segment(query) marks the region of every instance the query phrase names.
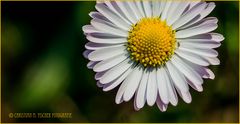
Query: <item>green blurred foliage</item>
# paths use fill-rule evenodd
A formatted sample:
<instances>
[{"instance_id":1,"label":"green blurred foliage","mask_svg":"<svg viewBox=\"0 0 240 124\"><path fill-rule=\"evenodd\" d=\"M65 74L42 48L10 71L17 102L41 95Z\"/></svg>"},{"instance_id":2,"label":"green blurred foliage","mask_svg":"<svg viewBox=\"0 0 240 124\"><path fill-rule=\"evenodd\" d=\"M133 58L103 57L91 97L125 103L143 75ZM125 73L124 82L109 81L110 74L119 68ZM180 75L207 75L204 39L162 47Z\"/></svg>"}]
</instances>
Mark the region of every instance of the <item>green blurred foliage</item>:
<instances>
[{"instance_id":1,"label":"green blurred foliage","mask_svg":"<svg viewBox=\"0 0 240 124\"><path fill-rule=\"evenodd\" d=\"M67 6L68 11L62 16L62 21L56 24L57 29L48 36L47 33L53 31L48 26L41 34L35 35L37 28L27 19L32 17L31 8L26 12L24 20L20 15L13 15L13 19L8 13L12 8L7 6L11 4L6 2L2 5L6 12L2 17L2 62L2 116L3 122L100 122L238 122L239 110L239 50L239 6L238 2L216 2L216 8L210 16L216 16L219 20L219 26L216 32L223 34L225 38L220 48L218 48L221 65L211 67L217 77L213 80L205 80L203 93L199 93L191 89L191 92L193 100L191 104L187 104L180 100L177 107L169 106L167 112L161 113L156 106L152 107L146 106L139 111L134 111L133 106L133 100L127 103L116 105L114 101L117 88L109 92L105 92L98 88L94 79L94 73L86 67L88 61L83 58L82 54L85 49L84 45L87 41L81 30L82 26L90 23L89 12L94 11L95 2L73 2L70 4L60 3L50 3L57 6L61 4L61 7L55 8L64 12L62 6ZM56 119L40 120L12 119L8 119L8 112L72 112L74 118L68 119ZM42 3L39 11L45 13L44 8L49 2ZM43 33L46 41L37 41ZM54 10L54 7L49 7L48 11ZM46 18L43 13L39 18ZM18 11L22 8L14 8Z\"/></svg>"}]
</instances>

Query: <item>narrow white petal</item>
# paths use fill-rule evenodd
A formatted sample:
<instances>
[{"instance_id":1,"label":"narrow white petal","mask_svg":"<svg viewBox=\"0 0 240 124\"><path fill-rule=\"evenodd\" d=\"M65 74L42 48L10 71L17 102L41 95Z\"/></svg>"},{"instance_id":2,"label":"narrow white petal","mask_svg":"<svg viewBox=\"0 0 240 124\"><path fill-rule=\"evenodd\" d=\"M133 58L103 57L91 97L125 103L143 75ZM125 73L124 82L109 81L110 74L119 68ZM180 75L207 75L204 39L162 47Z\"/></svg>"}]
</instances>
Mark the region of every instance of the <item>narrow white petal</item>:
<instances>
[{"instance_id":1,"label":"narrow white petal","mask_svg":"<svg viewBox=\"0 0 240 124\"><path fill-rule=\"evenodd\" d=\"M92 19L91 21L91 25L96 28L96 29L101 31L107 33L115 35L124 37L128 37L128 32L121 29L117 27L116 27L112 24L102 20L98 19Z\"/></svg>"},{"instance_id":2,"label":"narrow white petal","mask_svg":"<svg viewBox=\"0 0 240 124\"><path fill-rule=\"evenodd\" d=\"M174 84L168 71L166 67L166 70L165 67L162 68L165 70L162 74L164 75L166 81L168 94L169 102L174 106L176 106L178 102L178 97L174 87Z\"/></svg>"},{"instance_id":3,"label":"narrow white petal","mask_svg":"<svg viewBox=\"0 0 240 124\"><path fill-rule=\"evenodd\" d=\"M136 6L141 14L143 16L141 17L146 17L144 10L143 5L141 1L136 1Z\"/></svg>"},{"instance_id":4,"label":"narrow white petal","mask_svg":"<svg viewBox=\"0 0 240 124\"><path fill-rule=\"evenodd\" d=\"M132 24L134 24L138 21L137 20L133 12L134 11L130 11L131 8L129 7L126 1L116 1L116 2L118 6L128 19L130 20Z\"/></svg>"},{"instance_id":5,"label":"narrow white petal","mask_svg":"<svg viewBox=\"0 0 240 124\"><path fill-rule=\"evenodd\" d=\"M180 19L176 21L172 26L173 30L177 29L187 23L195 17L206 7L206 3L204 2L205 3L201 3L197 5L195 6L197 7L194 7L188 11L183 16L179 18Z\"/></svg>"},{"instance_id":6,"label":"narrow white petal","mask_svg":"<svg viewBox=\"0 0 240 124\"><path fill-rule=\"evenodd\" d=\"M209 41L203 42L205 41L201 42L180 42L180 46L182 46L186 48L201 48L199 49L203 48L201 49L207 49L216 48L220 46L221 44L219 42Z\"/></svg>"},{"instance_id":7,"label":"narrow white petal","mask_svg":"<svg viewBox=\"0 0 240 124\"><path fill-rule=\"evenodd\" d=\"M182 27L180 28L185 28L190 26L198 22L211 13L212 11L215 7L216 6L215 3L211 2L209 3L207 3L207 5L205 9L201 12L199 17L193 20L192 20L188 23Z\"/></svg>"},{"instance_id":8,"label":"narrow white petal","mask_svg":"<svg viewBox=\"0 0 240 124\"><path fill-rule=\"evenodd\" d=\"M89 50L95 50L107 48L114 47L124 46L125 45L121 43L119 44L107 44L101 43L87 42L89 43L85 44L85 48Z\"/></svg>"},{"instance_id":9,"label":"narrow white petal","mask_svg":"<svg viewBox=\"0 0 240 124\"><path fill-rule=\"evenodd\" d=\"M187 7L189 4L189 2L182 1L180 2L179 0L179 5L178 3L176 7L175 5L175 9L171 11L171 15L168 16L167 21L168 25L171 25L175 22L180 18L184 11Z\"/></svg>"},{"instance_id":10,"label":"narrow white petal","mask_svg":"<svg viewBox=\"0 0 240 124\"><path fill-rule=\"evenodd\" d=\"M215 78L215 75L214 74L210 69L206 68L204 69L208 72L209 76L208 78L213 79Z\"/></svg>"},{"instance_id":11,"label":"narrow white petal","mask_svg":"<svg viewBox=\"0 0 240 124\"><path fill-rule=\"evenodd\" d=\"M163 103L158 95L156 102L157 105L160 111L165 112L167 110L168 104Z\"/></svg>"},{"instance_id":12,"label":"narrow white petal","mask_svg":"<svg viewBox=\"0 0 240 124\"><path fill-rule=\"evenodd\" d=\"M209 23L211 24L206 24L199 26L189 28L182 30L176 32L176 38L185 38L201 34L207 33L212 31L216 29L218 25L214 23Z\"/></svg>"},{"instance_id":13,"label":"narrow white petal","mask_svg":"<svg viewBox=\"0 0 240 124\"><path fill-rule=\"evenodd\" d=\"M123 82L118 90L115 100L116 104L117 104L121 103L121 99L123 99L123 95L126 89L130 79L131 81L133 77L130 75L129 74ZM133 68L135 67L130 67Z\"/></svg>"},{"instance_id":14,"label":"narrow white petal","mask_svg":"<svg viewBox=\"0 0 240 124\"><path fill-rule=\"evenodd\" d=\"M140 82L139 89L138 87L137 93L135 97L137 98L135 98L136 100L136 104L137 108L142 108L144 105L146 101L146 94L147 84L149 76L149 73L146 71L144 71L142 77L142 78Z\"/></svg>"},{"instance_id":15,"label":"narrow white petal","mask_svg":"<svg viewBox=\"0 0 240 124\"><path fill-rule=\"evenodd\" d=\"M100 88L104 86L105 85L101 84L98 80L96 84L99 88Z\"/></svg>"},{"instance_id":16,"label":"narrow white petal","mask_svg":"<svg viewBox=\"0 0 240 124\"><path fill-rule=\"evenodd\" d=\"M208 61L197 55L187 51L184 51L180 49L176 49L175 52L176 53L183 58L193 63L204 66L208 66L209 65Z\"/></svg>"},{"instance_id":17,"label":"narrow white petal","mask_svg":"<svg viewBox=\"0 0 240 124\"><path fill-rule=\"evenodd\" d=\"M147 91L146 95L147 103L149 106L153 106L155 104L157 96L157 79L156 75L157 77L156 69L154 69L148 72L150 73L149 76L147 84Z\"/></svg>"},{"instance_id":18,"label":"narrow white petal","mask_svg":"<svg viewBox=\"0 0 240 124\"><path fill-rule=\"evenodd\" d=\"M132 73L130 74L128 78L126 78L127 83L128 81L127 86L124 92L123 99L125 101L129 101L133 96L139 85L143 72L143 68L141 67L136 67Z\"/></svg>"},{"instance_id":19,"label":"narrow white petal","mask_svg":"<svg viewBox=\"0 0 240 124\"><path fill-rule=\"evenodd\" d=\"M204 33L206 34L202 34L193 36L186 38L184 38L176 39L180 42L184 41L183 42L189 41L187 42L220 42L224 40L224 39L223 35L216 33Z\"/></svg>"},{"instance_id":20,"label":"narrow white petal","mask_svg":"<svg viewBox=\"0 0 240 124\"><path fill-rule=\"evenodd\" d=\"M184 92L180 90L177 88L178 93L181 97L186 103L191 103L192 99L191 94L190 95L189 91Z\"/></svg>"},{"instance_id":21,"label":"narrow white petal","mask_svg":"<svg viewBox=\"0 0 240 124\"><path fill-rule=\"evenodd\" d=\"M152 17L152 9L150 1L142 1L143 6L146 17Z\"/></svg>"},{"instance_id":22,"label":"narrow white petal","mask_svg":"<svg viewBox=\"0 0 240 124\"><path fill-rule=\"evenodd\" d=\"M97 33L95 32L101 32L95 28L91 25L84 25L82 28L82 29L84 32L85 33L95 33L93 32Z\"/></svg>"},{"instance_id":23,"label":"narrow white petal","mask_svg":"<svg viewBox=\"0 0 240 124\"><path fill-rule=\"evenodd\" d=\"M97 72L95 75L95 80L100 80L102 76L107 72L105 71L103 72ZM100 83L101 83L101 82L100 81Z\"/></svg>"},{"instance_id":24,"label":"narrow white petal","mask_svg":"<svg viewBox=\"0 0 240 124\"><path fill-rule=\"evenodd\" d=\"M213 79L215 77L212 71L206 67L198 65L199 64L195 64L191 62L186 61L187 64L193 68L194 68L195 71L204 78L206 78Z\"/></svg>"},{"instance_id":25,"label":"narrow white petal","mask_svg":"<svg viewBox=\"0 0 240 124\"><path fill-rule=\"evenodd\" d=\"M109 20L113 22L114 24L118 26L122 29L126 30L127 31L130 27L131 25L129 24L125 21L120 18L118 17L120 16L118 16L106 6L103 4L97 4L95 7L97 10Z\"/></svg>"},{"instance_id":26,"label":"narrow white petal","mask_svg":"<svg viewBox=\"0 0 240 124\"><path fill-rule=\"evenodd\" d=\"M105 84L103 88L103 91L109 91L113 89L119 85L133 70L133 68L130 68L126 71L119 77L110 83Z\"/></svg>"},{"instance_id":27,"label":"narrow white petal","mask_svg":"<svg viewBox=\"0 0 240 124\"><path fill-rule=\"evenodd\" d=\"M99 19L103 20L107 22L111 22L110 23L112 22L110 21L100 13L98 12L90 12L89 15L90 17Z\"/></svg>"},{"instance_id":28,"label":"narrow white petal","mask_svg":"<svg viewBox=\"0 0 240 124\"><path fill-rule=\"evenodd\" d=\"M183 26L180 27L182 28L178 28L178 30L182 30L188 28L194 27L206 24L214 23L217 24L218 23L218 19L215 17L209 17L205 18L195 23L190 25L188 24L187 24ZM188 23L192 23L191 22L196 20L199 18L196 18L192 20Z\"/></svg>"},{"instance_id":29,"label":"narrow white petal","mask_svg":"<svg viewBox=\"0 0 240 124\"><path fill-rule=\"evenodd\" d=\"M219 65L220 64L220 60L218 58L214 57L206 57L206 58L211 65Z\"/></svg>"},{"instance_id":30,"label":"narrow white petal","mask_svg":"<svg viewBox=\"0 0 240 124\"><path fill-rule=\"evenodd\" d=\"M186 80L182 73L175 68L172 63L171 60L166 63L167 67L167 68L172 79L174 84L174 86L183 92L187 92L189 89L188 85L186 84Z\"/></svg>"},{"instance_id":31,"label":"narrow white petal","mask_svg":"<svg viewBox=\"0 0 240 124\"><path fill-rule=\"evenodd\" d=\"M115 66L123 61L128 58L128 55L125 53L118 55L112 58L107 59L100 62L94 66L93 70L96 72L101 72L109 69Z\"/></svg>"},{"instance_id":32,"label":"narrow white petal","mask_svg":"<svg viewBox=\"0 0 240 124\"><path fill-rule=\"evenodd\" d=\"M91 69L99 62L94 61L90 61L91 62L88 62L87 66L90 70Z\"/></svg>"},{"instance_id":33,"label":"narrow white petal","mask_svg":"<svg viewBox=\"0 0 240 124\"><path fill-rule=\"evenodd\" d=\"M193 53L201 56L212 57L217 57L218 56L218 52L216 50L212 49L206 49L194 48L182 46L180 47L179 48L179 49L185 51Z\"/></svg>"},{"instance_id":34,"label":"narrow white petal","mask_svg":"<svg viewBox=\"0 0 240 124\"><path fill-rule=\"evenodd\" d=\"M172 3L172 1L166 1L165 4L164 8L161 15L161 20L165 20L167 18L168 12Z\"/></svg>"},{"instance_id":35,"label":"narrow white petal","mask_svg":"<svg viewBox=\"0 0 240 124\"><path fill-rule=\"evenodd\" d=\"M92 33L88 35L87 36L86 38L90 41L92 42L102 44L100 43L105 44L115 44L126 43L127 41L128 40L124 37L111 37L111 35L108 36L110 37L106 36L101 36L101 34Z\"/></svg>"},{"instance_id":36,"label":"narrow white petal","mask_svg":"<svg viewBox=\"0 0 240 124\"><path fill-rule=\"evenodd\" d=\"M163 12L167 2L166 1L168 0L162 0L158 2L160 2L160 4L159 15L162 15Z\"/></svg>"},{"instance_id":37,"label":"narrow white petal","mask_svg":"<svg viewBox=\"0 0 240 124\"><path fill-rule=\"evenodd\" d=\"M202 85L197 85L199 84L194 83L187 79L187 83L194 89L199 92L202 92L203 90L203 89Z\"/></svg>"},{"instance_id":38,"label":"narrow white petal","mask_svg":"<svg viewBox=\"0 0 240 124\"><path fill-rule=\"evenodd\" d=\"M201 85L203 82L202 77L201 79L200 75L197 74L191 67L184 63L184 61L180 59L177 55L173 55L171 59L172 64L177 68L178 68L179 71L184 74L186 78L190 80L191 82Z\"/></svg>"},{"instance_id":39,"label":"narrow white petal","mask_svg":"<svg viewBox=\"0 0 240 124\"><path fill-rule=\"evenodd\" d=\"M103 85L104 84L108 83L116 79L117 78L127 70L132 64L132 62L131 62L127 59L125 60L116 66L115 66L109 70L101 77L100 81Z\"/></svg>"},{"instance_id":40,"label":"narrow white petal","mask_svg":"<svg viewBox=\"0 0 240 124\"><path fill-rule=\"evenodd\" d=\"M115 47L107 48L96 50L92 52L88 55L89 60L94 61L99 61L111 58L113 57L124 53L126 48L124 47L126 46L118 46L120 47Z\"/></svg>"},{"instance_id":41,"label":"narrow white petal","mask_svg":"<svg viewBox=\"0 0 240 124\"><path fill-rule=\"evenodd\" d=\"M139 20L143 17L139 11L139 9L137 7L135 2L133 1L126 1L134 14L136 16L137 20Z\"/></svg>"},{"instance_id":42,"label":"narrow white petal","mask_svg":"<svg viewBox=\"0 0 240 124\"><path fill-rule=\"evenodd\" d=\"M152 6L153 10L152 8L153 12L152 10L153 16L154 17L160 17L160 11L159 13L160 9L161 3L160 1L152 1L152 4L153 8Z\"/></svg>"},{"instance_id":43,"label":"narrow white petal","mask_svg":"<svg viewBox=\"0 0 240 124\"><path fill-rule=\"evenodd\" d=\"M91 50L86 50L83 52L83 56L87 59L88 59L88 55L93 51Z\"/></svg>"},{"instance_id":44,"label":"narrow white petal","mask_svg":"<svg viewBox=\"0 0 240 124\"><path fill-rule=\"evenodd\" d=\"M165 71L162 67L158 69L157 72L157 82L159 95L163 103L168 104L169 102L168 96L168 92L167 83L169 83L165 77L166 72Z\"/></svg>"}]
</instances>

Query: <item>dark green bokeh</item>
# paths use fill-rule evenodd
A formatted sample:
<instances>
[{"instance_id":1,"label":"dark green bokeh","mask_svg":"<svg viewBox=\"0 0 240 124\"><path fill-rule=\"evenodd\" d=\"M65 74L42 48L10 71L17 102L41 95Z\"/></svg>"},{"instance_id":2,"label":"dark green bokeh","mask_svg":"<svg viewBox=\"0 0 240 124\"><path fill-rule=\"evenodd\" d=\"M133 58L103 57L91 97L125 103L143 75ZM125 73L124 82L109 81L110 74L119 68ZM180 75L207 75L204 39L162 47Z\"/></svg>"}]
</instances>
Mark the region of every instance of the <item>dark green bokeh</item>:
<instances>
[{"instance_id":1,"label":"dark green bokeh","mask_svg":"<svg viewBox=\"0 0 240 124\"><path fill-rule=\"evenodd\" d=\"M116 105L114 100L117 89L109 92L104 92L96 86L96 82L94 79L94 74L92 70L87 69L86 65L88 61L81 55L85 49L84 45L87 41L82 31L82 26L90 23L89 11L94 11L95 2L1 2L2 6L2 91L2 122L238 122L239 88L239 38L239 22L239 6L238 2L215 2L217 6L210 16L216 16L219 20L219 28L215 31L224 35L225 39L218 50L221 63L219 66L210 66L217 77L213 80L204 80L204 90L201 94L191 89L191 92L193 100L191 104L187 104L180 100L177 107L169 106L168 110L164 113L160 112L156 106L152 107L145 107L139 111L134 111L133 106L133 99L129 102ZM11 119L7 117L10 112L71 112L74 118L68 119Z\"/></svg>"}]
</instances>

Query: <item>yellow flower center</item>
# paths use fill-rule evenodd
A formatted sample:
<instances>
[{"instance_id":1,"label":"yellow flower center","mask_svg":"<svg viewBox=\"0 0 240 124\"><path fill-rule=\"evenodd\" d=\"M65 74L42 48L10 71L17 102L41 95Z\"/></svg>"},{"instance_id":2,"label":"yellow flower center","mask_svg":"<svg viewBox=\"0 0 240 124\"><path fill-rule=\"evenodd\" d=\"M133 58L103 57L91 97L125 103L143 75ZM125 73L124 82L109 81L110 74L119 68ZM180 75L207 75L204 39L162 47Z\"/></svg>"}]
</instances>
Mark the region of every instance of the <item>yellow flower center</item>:
<instances>
[{"instance_id":1,"label":"yellow flower center","mask_svg":"<svg viewBox=\"0 0 240 124\"><path fill-rule=\"evenodd\" d=\"M175 39L175 30L172 30L170 26L167 25L165 21L162 21L158 18L144 18L139 21L139 22L132 26L132 28L129 32L127 47L127 49L130 53L131 59L135 60L135 61L140 63L146 67L149 66L149 67L153 67L160 66L166 63L174 53L176 40Z\"/></svg>"}]
</instances>

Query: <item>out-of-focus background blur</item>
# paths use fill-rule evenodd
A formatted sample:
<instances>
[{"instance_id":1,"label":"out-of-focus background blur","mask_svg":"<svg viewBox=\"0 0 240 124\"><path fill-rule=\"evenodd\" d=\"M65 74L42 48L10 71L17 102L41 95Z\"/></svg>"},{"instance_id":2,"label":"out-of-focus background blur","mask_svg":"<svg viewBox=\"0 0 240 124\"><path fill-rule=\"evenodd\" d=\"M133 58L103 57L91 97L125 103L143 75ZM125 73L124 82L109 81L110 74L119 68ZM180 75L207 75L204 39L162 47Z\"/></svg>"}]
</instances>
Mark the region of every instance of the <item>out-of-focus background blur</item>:
<instances>
[{"instance_id":1,"label":"out-of-focus background blur","mask_svg":"<svg viewBox=\"0 0 240 124\"><path fill-rule=\"evenodd\" d=\"M86 67L88 61L83 57L84 45L87 41L82 31L82 26L90 23L89 11L94 11L95 2L1 2L2 34L1 52L2 52L1 78L2 106L2 122L238 122L239 112L239 39L239 29L239 6L238 2L216 2L216 7L210 16L216 16L219 20L219 28L215 31L224 35L225 39L218 50L221 63L219 66L210 66L217 77L213 80L205 80L203 87L204 91L200 93L191 89L191 92L193 100L191 104L187 104L180 100L177 107L169 106L168 110L164 113L160 112L156 106L152 107L145 107L139 111L134 111L132 101L118 105L115 104L115 96L117 89L109 92L105 92L98 88L94 79L94 72ZM68 112L72 113L72 118L68 119L33 119L17 119L9 118L8 114L15 112L39 112L43 113L50 112Z\"/></svg>"}]
</instances>

